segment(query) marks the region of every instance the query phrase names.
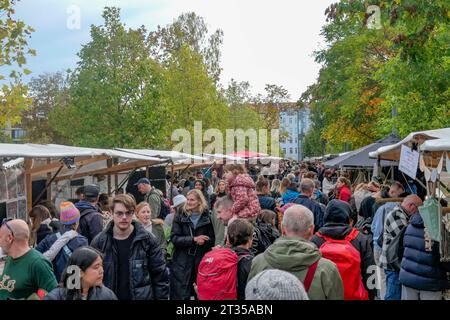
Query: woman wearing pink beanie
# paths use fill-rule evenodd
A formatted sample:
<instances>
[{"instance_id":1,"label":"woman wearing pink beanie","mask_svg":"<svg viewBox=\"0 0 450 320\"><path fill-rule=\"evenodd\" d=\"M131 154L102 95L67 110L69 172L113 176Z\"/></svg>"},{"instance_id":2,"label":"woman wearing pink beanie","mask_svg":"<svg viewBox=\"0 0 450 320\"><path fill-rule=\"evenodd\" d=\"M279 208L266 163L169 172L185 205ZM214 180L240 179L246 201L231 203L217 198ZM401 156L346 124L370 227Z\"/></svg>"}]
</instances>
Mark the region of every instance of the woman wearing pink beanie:
<instances>
[{"instance_id":1,"label":"woman wearing pink beanie","mask_svg":"<svg viewBox=\"0 0 450 320\"><path fill-rule=\"evenodd\" d=\"M240 218L255 218L261 212L260 204L255 189L255 184L252 178L247 174L244 166L239 164L228 164L224 166L225 176L227 183L227 192L231 197L234 203L231 209L232 213L236 215Z\"/></svg>"}]
</instances>

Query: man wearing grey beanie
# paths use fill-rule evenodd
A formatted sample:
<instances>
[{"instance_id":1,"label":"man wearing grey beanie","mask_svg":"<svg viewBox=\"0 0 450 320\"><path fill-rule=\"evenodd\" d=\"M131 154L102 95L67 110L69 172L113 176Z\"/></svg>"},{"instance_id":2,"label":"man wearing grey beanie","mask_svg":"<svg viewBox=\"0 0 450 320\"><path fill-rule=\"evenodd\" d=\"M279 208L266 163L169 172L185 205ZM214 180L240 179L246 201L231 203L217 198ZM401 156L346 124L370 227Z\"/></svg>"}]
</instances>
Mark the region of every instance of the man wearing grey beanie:
<instances>
[{"instance_id":1,"label":"man wearing grey beanie","mask_svg":"<svg viewBox=\"0 0 450 320\"><path fill-rule=\"evenodd\" d=\"M246 300L309 300L307 293L305 291L303 284L293 275L285 271L277 269L268 269L270 270L265 270L256 275L247 285L245 294L246 296Z\"/></svg>"}]
</instances>

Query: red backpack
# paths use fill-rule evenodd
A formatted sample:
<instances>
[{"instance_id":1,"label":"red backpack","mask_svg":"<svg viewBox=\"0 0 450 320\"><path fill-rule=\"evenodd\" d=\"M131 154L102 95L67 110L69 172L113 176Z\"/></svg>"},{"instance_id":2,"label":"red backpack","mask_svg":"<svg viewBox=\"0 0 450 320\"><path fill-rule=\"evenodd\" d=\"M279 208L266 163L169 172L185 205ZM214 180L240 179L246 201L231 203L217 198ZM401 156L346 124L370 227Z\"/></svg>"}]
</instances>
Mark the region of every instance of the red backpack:
<instances>
[{"instance_id":1,"label":"red backpack","mask_svg":"<svg viewBox=\"0 0 450 320\"><path fill-rule=\"evenodd\" d=\"M217 248L205 254L200 263L198 270L197 278L198 300L228 300L237 299L237 267L239 259L236 253L230 249L226 248Z\"/></svg>"},{"instance_id":2,"label":"red backpack","mask_svg":"<svg viewBox=\"0 0 450 320\"><path fill-rule=\"evenodd\" d=\"M354 228L343 240L338 240L327 237L317 232L317 236L324 239L326 241L320 246L320 251L323 257L330 260L336 264L343 282L344 290L344 300L368 300L368 293L363 284L361 277L361 271L360 266L361 260L359 251L350 243L353 240L358 236L359 231Z\"/></svg>"}]
</instances>

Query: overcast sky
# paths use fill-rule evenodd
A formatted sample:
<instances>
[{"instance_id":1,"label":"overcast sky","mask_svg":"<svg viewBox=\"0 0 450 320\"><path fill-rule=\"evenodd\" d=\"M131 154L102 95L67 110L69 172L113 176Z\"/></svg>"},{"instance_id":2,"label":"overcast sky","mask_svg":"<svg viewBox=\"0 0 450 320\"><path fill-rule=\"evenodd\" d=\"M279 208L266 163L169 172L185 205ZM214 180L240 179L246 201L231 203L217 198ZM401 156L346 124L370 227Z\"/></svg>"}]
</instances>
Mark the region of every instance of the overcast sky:
<instances>
[{"instance_id":1,"label":"overcast sky","mask_svg":"<svg viewBox=\"0 0 450 320\"><path fill-rule=\"evenodd\" d=\"M224 33L224 43L222 47L222 70L221 81L225 86L232 77L238 81L250 81L253 93L263 93L265 83L283 85L289 91L292 101L296 101L304 90L316 80L320 66L314 62L312 51L324 46L323 41L319 34L321 28L325 23L324 12L327 6L337 0L316 0L312 1L298 0L21 0L17 8L17 16L36 29L31 40L31 47L38 51L37 57L30 58L28 67L33 71L32 77L44 72L52 72L75 67L77 60L76 54L84 43L89 41L90 24L102 24L101 12L104 6L119 6L122 10L122 20L130 27L146 26L148 30L154 30L156 26L169 24L183 12L193 11L205 19L211 30L222 29ZM80 11L80 29L69 29L66 24L70 16L68 10L74 4Z\"/></svg>"}]
</instances>

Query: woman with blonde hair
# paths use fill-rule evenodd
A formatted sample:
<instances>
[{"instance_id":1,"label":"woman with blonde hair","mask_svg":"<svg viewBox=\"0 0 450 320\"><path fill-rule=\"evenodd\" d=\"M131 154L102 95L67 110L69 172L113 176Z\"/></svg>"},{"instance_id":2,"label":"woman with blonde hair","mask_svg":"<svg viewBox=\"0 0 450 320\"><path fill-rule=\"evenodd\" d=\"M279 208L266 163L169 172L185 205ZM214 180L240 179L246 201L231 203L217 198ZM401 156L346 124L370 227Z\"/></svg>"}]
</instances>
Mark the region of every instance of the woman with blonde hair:
<instances>
[{"instance_id":1,"label":"woman with blonde hair","mask_svg":"<svg viewBox=\"0 0 450 320\"><path fill-rule=\"evenodd\" d=\"M142 202L137 205L136 210L136 219L143 225L144 229L151 233L156 237L157 241L161 248L165 258L166 254L167 243L164 235L164 231L163 226L165 221L161 219L152 219L152 214L150 205L146 202Z\"/></svg>"},{"instance_id":2,"label":"woman with blonde hair","mask_svg":"<svg viewBox=\"0 0 450 320\"><path fill-rule=\"evenodd\" d=\"M280 189L281 185L281 181L279 179L276 179L272 180L270 192L271 192L271 196L275 199L277 199L281 197Z\"/></svg>"},{"instance_id":3,"label":"woman with blonde hair","mask_svg":"<svg viewBox=\"0 0 450 320\"><path fill-rule=\"evenodd\" d=\"M170 300L190 300L191 296L196 297L195 291L193 285L196 281L198 267L202 258L214 245L215 241L215 237L210 215L206 201L201 191L194 189L187 193L187 200L183 208L180 213L175 215L170 238L174 246L171 270L170 283Z\"/></svg>"}]
</instances>

